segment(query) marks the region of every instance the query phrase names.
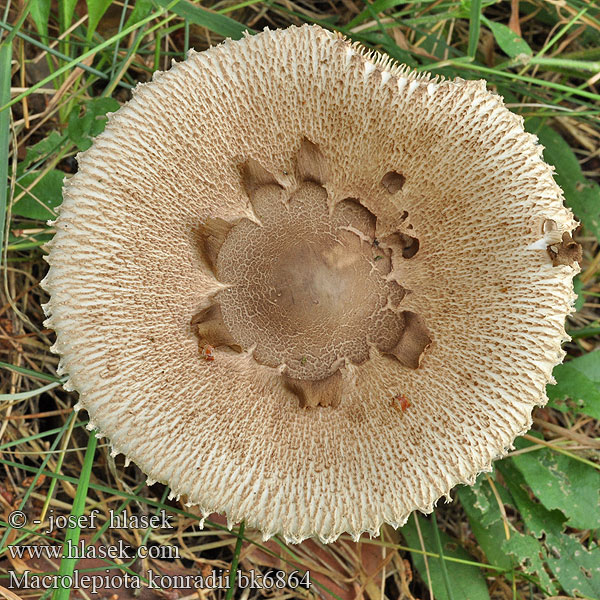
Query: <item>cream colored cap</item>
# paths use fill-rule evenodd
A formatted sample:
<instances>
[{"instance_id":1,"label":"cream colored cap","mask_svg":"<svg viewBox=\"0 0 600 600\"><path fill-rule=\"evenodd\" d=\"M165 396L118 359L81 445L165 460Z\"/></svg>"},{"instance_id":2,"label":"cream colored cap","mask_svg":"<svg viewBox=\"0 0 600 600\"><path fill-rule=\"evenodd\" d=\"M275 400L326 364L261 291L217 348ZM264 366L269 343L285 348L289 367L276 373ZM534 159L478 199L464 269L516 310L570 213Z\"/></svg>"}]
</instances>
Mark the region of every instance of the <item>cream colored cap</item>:
<instances>
[{"instance_id":1,"label":"cream colored cap","mask_svg":"<svg viewBox=\"0 0 600 600\"><path fill-rule=\"evenodd\" d=\"M314 25L262 33L197 53L136 89L133 99L110 117L106 130L79 159L79 172L67 182L49 257L47 324L56 330L60 366L100 434L108 437L112 446L207 515L214 510L295 543L311 535L329 543L344 532L377 534L383 522L401 526L414 509L427 512L458 483L470 483L530 427L532 407L546 403L545 387L563 356L564 322L573 305L572 278L578 269L569 235L576 224L534 138L482 81L439 81L391 63Z\"/></svg>"}]
</instances>

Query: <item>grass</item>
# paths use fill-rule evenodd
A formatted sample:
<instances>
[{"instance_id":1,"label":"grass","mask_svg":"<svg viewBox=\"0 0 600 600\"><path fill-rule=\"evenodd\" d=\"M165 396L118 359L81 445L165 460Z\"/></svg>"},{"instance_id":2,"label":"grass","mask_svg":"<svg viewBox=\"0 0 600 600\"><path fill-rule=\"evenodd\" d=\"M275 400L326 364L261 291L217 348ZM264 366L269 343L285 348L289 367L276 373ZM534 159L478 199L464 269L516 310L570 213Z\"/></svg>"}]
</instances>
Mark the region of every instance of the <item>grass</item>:
<instances>
[{"instance_id":1,"label":"grass","mask_svg":"<svg viewBox=\"0 0 600 600\"><path fill-rule=\"evenodd\" d=\"M99 1L48 3L34 0L26 3L8 2L0 15L0 171L0 180L9 183L0 193L0 245L3 249L0 322L0 595L11 584L10 573L31 573L137 576L146 587L153 572L174 576L234 571L311 578L311 589L293 585L296 579L268 592L273 598L477 598L536 599L551 596L600 598L593 565L600 564L598 490L600 486L600 277L600 188L596 185L600 174L600 7L591 0L501 0L333 0L314 2L285 0L211 1L199 5L185 0L122 2ZM312 541L291 547L277 538L263 544L259 533L243 525L231 532L216 514L203 524L197 510L171 498L163 484L147 486L144 474L86 431L83 417L72 410L77 396L62 389L56 356L49 351L54 334L43 328L42 305L47 299L39 284L45 272L44 245L54 233L50 220L61 201L61 179L75 172L74 154L87 148L104 125L104 115L129 99L132 87L185 57L188 48L203 50L227 37L305 22L318 23L424 71L446 77L483 78L542 141L568 203L582 223L575 236L585 249L581 275L576 280L577 312L568 319L567 362L555 370L557 385L549 387L550 404L535 411L534 427L490 475L480 478L475 487L457 489L452 503L438 506L433 517L412 518L399 532L384 526L381 537L354 542L346 536L328 546ZM9 547L30 544L62 545L67 538L97 548L121 543L132 549L125 558L43 560L12 556ZM109 529L110 513L167 514L173 528ZM50 515L87 515L100 511L96 529L73 527L57 534L46 534ZM233 585L228 589L205 589L204 598L262 598L263 590L238 590ZM59 584L58 589L9 590L22 598L68 598L71 590ZM193 597L190 590L151 589L144 598ZM99 590L104 597L133 597L134 593L110 582ZM136 555L139 548L177 548L178 557ZM24 528L11 527L7 519L14 510L23 510L29 520Z\"/></svg>"}]
</instances>

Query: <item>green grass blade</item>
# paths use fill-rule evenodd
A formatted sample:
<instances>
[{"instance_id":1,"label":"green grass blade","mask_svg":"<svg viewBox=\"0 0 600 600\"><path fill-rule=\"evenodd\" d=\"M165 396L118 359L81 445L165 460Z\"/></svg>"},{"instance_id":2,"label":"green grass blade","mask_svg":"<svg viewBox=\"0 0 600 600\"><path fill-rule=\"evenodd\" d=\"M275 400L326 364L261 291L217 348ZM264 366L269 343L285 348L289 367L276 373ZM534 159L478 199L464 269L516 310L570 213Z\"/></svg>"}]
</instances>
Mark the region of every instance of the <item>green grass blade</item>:
<instances>
[{"instance_id":1,"label":"green grass blade","mask_svg":"<svg viewBox=\"0 0 600 600\"><path fill-rule=\"evenodd\" d=\"M10 100L11 69L12 49L11 42L0 45L0 105L7 104ZM10 139L10 112L7 110L0 113L0 182L6 182L8 179L8 170ZM4 257L3 249L5 221L9 187L2 184L0 191L0 251Z\"/></svg>"},{"instance_id":2,"label":"green grass blade","mask_svg":"<svg viewBox=\"0 0 600 600\"><path fill-rule=\"evenodd\" d=\"M45 468L51 458L53 451L57 448L59 443L64 435L71 428L71 423L75 417L75 413L71 413L68 417L52 443L49 451L44 458L39 467L28 467L28 471L35 474L19 505L19 510L23 510L30 495L35 487L36 483L40 476L46 475ZM5 544L12 529L7 528L0 541L0 556L6 549ZM15 464L16 468L21 468L25 465ZM54 473L54 478L58 475ZM7 447L6 443L3 447Z\"/></svg>"},{"instance_id":3,"label":"green grass blade","mask_svg":"<svg viewBox=\"0 0 600 600\"><path fill-rule=\"evenodd\" d=\"M581 76L583 77L585 73L596 73L600 72L600 61L585 61L570 59L546 57L534 57L526 61L528 64L535 65L539 65L547 68L556 67L578 71L582 71Z\"/></svg>"},{"instance_id":4,"label":"green grass blade","mask_svg":"<svg viewBox=\"0 0 600 600\"><path fill-rule=\"evenodd\" d=\"M432 512L432 522L435 542L439 556L440 567L449 600L454 600L454 597L445 560L438 526L435 511Z\"/></svg>"},{"instance_id":5,"label":"green grass blade","mask_svg":"<svg viewBox=\"0 0 600 600\"><path fill-rule=\"evenodd\" d=\"M591 337L600 335L600 327L596 326L590 326L578 329L567 330L568 335L569 335L574 339L578 339Z\"/></svg>"},{"instance_id":6,"label":"green grass blade","mask_svg":"<svg viewBox=\"0 0 600 600\"><path fill-rule=\"evenodd\" d=\"M111 80L114 77L115 73L117 59L120 46L120 40L118 40L115 45L112 57L112 65L110 73ZM120 31L124 28L125 24L125 19L129 0L125 0L121 13L119 23L118 31Z\"/></svg>"},{"instance_id":7,"label":"green grass blade","mask_svg":"<svg viewBox=\"0 0 600 600\"><path fill-rule=\"evenodd\" d=\"M34 92L38 89L45 86L64 73L68 72L79 63L89 57L93 56L105 48L109 47L117 41L125 37L135 30L141 27L155 18L163 14L167 11L161 7L157 12L153 13L141 21L124 29L95 47L85 52L77 58L63 65L53 73L47 77L30 86L28 90L16 96L16 97L0 106L0 113L9 107L17 103ZM176 0L175 0L167 6L174 5Z\"/></svg>"},{"instance_id":8,"label":"green grass blade","mask_svg":"<svg viewBox=\"0 0 600 600\"><path fill-rule=\"evenodd\" d=\"M475 57L479 40L481 24L481 0L471 0L471 5L469 22L468 56L475 59Z\"/></svg>"},{"instance_id":9,"label":"green grass blade","mask_svg":"<svg viewBox=\"0 0 600 600\"><path fill-rule=\"evenodd\" d=\"M70 27L73 17L75 9L76 4L76 0L62 0L58 2L59 8L59 17L61 32L66 31Z\"/></svg>"},{"instance_id":10,"label":"green grass blade","mask_svg":"<svg viewBox=\"0 0 600 600\"><path fill-rule=\"evenodd\" d=\"M87 449L84 458L83 465L71 513L72 516L79 517L84 514L86 500L97 442L98 441L93 431L89 437ZM59 576L72 576L78 558L63 558L60 563ZM63 554L69 543L77 545L80 535L80 527L69 527L66 533ZM62 588L57 590L54 596L54 600L68 600L70 593L70 588ZM62 585L62 578L59 579Z\"/></svg>"},{"instance_id":11,"label":"green grass blade","mask_svg":"<svg viewBox=\"0 0 600 600\"><path fill-rule=\"evenodd\" d=\"M58 9L60 30L61 34L65 33L70 27L74 13L76 4L76 0L60 0L58 3ZM62 52L67 55L71 55L71 50L69 41L71 35L67 35L62 37L59 43L59 47ZM57 73L60 78L59 81L61 84L64 79L61 73Z\"/></svg>"},{"instance_id":12,"label":"green grass blade","mask_svg":"<svg viewBox=\"0 0 600 600\"><path fill-rule=\"evenodd\" d=\"M27 368L21 367L0 361L0 368L7 369L33 378L40 379L51 382L59 382L64 381L58 377L53 375L32 370Z\"/></svg>"},{"instance_id":13,"label":"green grass blade","mask_svg":"<svg viewBox=\"0 0 600 600\"><path fill-rule=\"evenodd\" d=\"M10 46L14 38L26 19L29 13L30 9L30 5L28 3L25 7L18 20L7 37L2 41L2 45Z\"/></svg>"},{"instance_id":14,"label":"green grass blade","mask_svg":"<svg viewBox=\"0 0 600 600\"><path fill-rule=\"evenodd\" d=\"M453 66L458 69L472 70L480 73L526 83L530 83L536 86L565 92L565 96L577 96L594 100L596 102L600 102L600 94L587 91L583 87L587 86L587 82L580 87L574 87L538 78L518 75L509 71L503 71L478 64L459 58L438 63L425 65L421 67L417 67L417 71L430 71L443 66ZM560 97L553 102L557 104L565 98ZM493 81L491 76L488 81Z\"/></svg>"},{"instance_id":15,"label":"green grass blade","mask_svg":"<svg viewBox=\"0 0 600 600\"><path fill-rule=\"evenodd\" d=\"M75 420L72 412L68 420L70 421L69 428L55 466L54 472L59 473L62 467L68 443L73 431ZM41 511L40 520L44 519L46 515L58 481L56 478L52 478L46 494L46 498Z\"/></svg>"},{"instance_id":16,"label":"green grass blade","mask_svg":"<svg viewBox=\"0 0 600 600\"><path fill-rule=\"evenodd\" d=\"M60 427L48 430L31 435L22 437L22 438L5 443L0 445L0 451L16 446L20 444L24 444L30 441L52 436L55 434L59 434L59 438L66 430L64 425ZM87 426L88 421L82 421L74 425L73 429ZM47 455L49 456L52 450L52 447ZM69 415L68 419L72 418Z\"/></svg>"},{"instance_id":17,"label":"green grass blade","mask_svg":"<svg viewBox=\"0 0 600 600\"><path fill-rule=\"evenodd\" d=\"M242 546L245 527L245 523L243 520L239 526L238 537L232 561L229 577L229 587L226 594L225 600L231 600L236 586L238 564Z\"/></svg>"},{"instance_id":18,"label":"green grass blade","mask_svg":"<svg viewBox=\"0 0 600 600\"><path fill-rule=\"evenodd\" d=\"M30 398L34 397L57 387L61 385L61 382L54 382L42 387L29 391L10 394L0 394L0 401L24 400Z\"/></svg>"},{"instance_id":19,"label":"green grass blade","mask_svg":"<svg viewBox=\"0 0 600 600\"><path fill-rule=\"evenodd\" d=\"M226 38L239 39L243 36L244 32L255 33L254 30L224 15L212 12L193 4L186 0L180 0L174 5L166 0L155 0L155 3L165 8L171 6L170 10L179 16L189 21L190 23L204 27Z\"/></svg>"},{"instance_id":20,"label":"green grass blade","mask_svg":"<svg viewBox=\"0 0 600 600\"><path fill-rule=\"evenodd\" d=\"M17 30L16 35L17 37L34 46L43 50L49 54L67 62L71 60L68 56L49 46L37 40L22 32ZM108 78L106 74L92 67L82 63L78 63L76 66L102 79L106 79ZM9 32L14 32L16 28L4 22L0 21L0 28L4 29Z\"/></svg>"}]
</instances>

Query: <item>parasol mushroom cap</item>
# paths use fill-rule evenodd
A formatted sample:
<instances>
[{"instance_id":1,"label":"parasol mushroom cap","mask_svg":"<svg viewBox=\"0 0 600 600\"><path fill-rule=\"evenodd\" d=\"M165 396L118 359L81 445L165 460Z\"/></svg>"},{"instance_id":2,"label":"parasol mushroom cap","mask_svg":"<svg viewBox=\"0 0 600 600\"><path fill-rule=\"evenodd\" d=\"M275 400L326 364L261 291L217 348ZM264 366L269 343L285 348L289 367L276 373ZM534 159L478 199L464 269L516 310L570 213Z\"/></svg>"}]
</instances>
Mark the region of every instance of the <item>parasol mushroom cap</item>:
<instances>
[{"instance_id":1,"label":"parasol mushroom cap","mask_svg":"<svg viewBox=\"0 0 600 600\"><path fill-rule=\"evenodd\" d=\"M205 514L226 511L230 524L243 519L269 537L278 532L293 543L314 535L328 543L343 533L376 535L384 522L400 527L415 508L426 513L458 483L470 483L530 427L532 407L546 403L545 387L563 356L564 322L573 304L572 278L579 266L570 233L576 225L535 139L482 81L443 80L412 72L314 25L265 32L198 53L135 89L133 99L114 114L91 148L78 156L79 172L67 182L49 255L47 325L56 330L61 373L69 373L68 389L77 390L93 427L154 480L164 482Z\"/></svg>"}]
</instances>

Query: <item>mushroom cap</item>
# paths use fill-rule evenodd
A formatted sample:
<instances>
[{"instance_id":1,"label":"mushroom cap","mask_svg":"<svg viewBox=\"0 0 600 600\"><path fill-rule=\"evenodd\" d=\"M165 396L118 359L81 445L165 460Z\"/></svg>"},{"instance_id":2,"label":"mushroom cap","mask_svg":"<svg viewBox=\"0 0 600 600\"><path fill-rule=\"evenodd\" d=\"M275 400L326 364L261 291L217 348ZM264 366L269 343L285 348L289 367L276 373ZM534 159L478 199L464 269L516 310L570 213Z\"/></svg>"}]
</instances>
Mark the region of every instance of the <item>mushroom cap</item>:
<instances>
[{"instance_id":1,"label":"mushroom cap","mask_svg":"<svg viewBox=\"0 0 600 600\"><path fill-rule=\"evenodd\" d=\"M443 80L412 72L314 25L264 32L199 52L135 89L134 98L113 115L91 148L78 156L79 171L66 183L49 256L47 324L56 330L61 372L70 374L66 388L77 390L94 428L154 480L164 482L205 514L225 511L231 524L242 519L268 536L279 533L293 543L314 535L329 543L343 533L376 535L384 522L397 527L416 509L427 512L458 483L470 483L530 427L532 407L546 403L545 387L563 356L564 322L573 305L572 277L579 269L572 259L556 260L563 239L576 225L535 139L482 81ZM351 331L362 328L364 312L350 310L375 285L398 282L403 291L387 313L394 325L369 325L355 357L335 348L324 368L321 358L329 340L315 336L297 340L305 352L316 344L315 359L272 358L277 327L245 331L256 318L251 305L215 308L213 298L231 298L247 271L251 273L246 293L265 285L258 273L272 268L261 253L294 248L295 240L316 235L313 222L347 219L322 239L332 253L340 230L358 252L375 251L381 239L384 269L367 284L362 254L355 259L363 291L354 293L352 285L322 292L336 306L315 315L333 331L351 313ZM260 248L262 270L248 271L235 265L253 253L277 205L284 221L278 242ZM191 321L212 312L204 342L221 331L220 342L203 346ZM424 339L395 353L391 347L414 323ZM303 262L281 260L280 278L292 276ZM336 401L320 401L320 385L329 386ZM396 327L398 333L388 345L377 336ZM417 240L418 251L406 251L406 239ZM335 298L347 301L348 311L338 309ZM322 265L313 255L305 264Z\"/></svg>"}]
</instances>

